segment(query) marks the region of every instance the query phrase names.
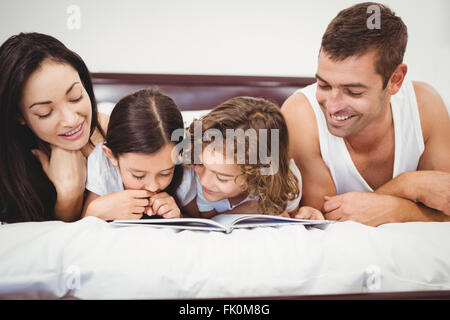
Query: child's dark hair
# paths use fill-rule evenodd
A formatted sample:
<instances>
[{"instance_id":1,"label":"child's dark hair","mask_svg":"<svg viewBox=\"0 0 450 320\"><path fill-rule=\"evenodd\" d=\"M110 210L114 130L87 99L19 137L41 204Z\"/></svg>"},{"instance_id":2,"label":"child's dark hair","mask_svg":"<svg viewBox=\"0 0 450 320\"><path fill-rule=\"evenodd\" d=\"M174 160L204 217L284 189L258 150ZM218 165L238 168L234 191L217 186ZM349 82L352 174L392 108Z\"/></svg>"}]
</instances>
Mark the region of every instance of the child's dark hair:
<instances>
[{"instance_id":1,"label":"child's dark hair","mask_svg":"<svg viewBox=\"0 0 450 320\"><path fill-rule=\"evenodd\" d=\"M176 144L182 141L182 136L179 141L171 141L171 136L173 131L180 128L185 128L180 110L172 99L157 89L142 89L121 99L114 108L111 114L107 130L105 146L109 147L116 158L125 153L132 153L151 154L156 152L166 145L172 142ZM183 167L176 164L173 179L169 185L164 191L172 196L179 203L175 193L182 180L183 172Z\"/></svg>"}]
</instances>

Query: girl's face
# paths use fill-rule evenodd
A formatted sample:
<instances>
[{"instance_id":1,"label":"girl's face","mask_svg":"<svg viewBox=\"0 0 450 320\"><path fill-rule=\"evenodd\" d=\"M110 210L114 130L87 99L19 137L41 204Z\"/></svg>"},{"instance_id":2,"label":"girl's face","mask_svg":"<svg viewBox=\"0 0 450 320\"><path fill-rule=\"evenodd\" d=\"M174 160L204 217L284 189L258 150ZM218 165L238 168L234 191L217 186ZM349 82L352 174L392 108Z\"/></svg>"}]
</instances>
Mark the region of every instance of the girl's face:
<instances>
[{"instance_id":1,"label":"girl's face","mask_svg":"<svg viewBox=\"0 0 450 320\"><path fill-rule=\"evenodd\" d=\"M150 191L153 195L167 188L171 182L174 174L175 167L175 163L172 159L172 150L176 144L171 143L164 146L156 152L151 154L129 153L122 154L118 158L115 158L110 149L105 146L101 146L106 155L110 160L112 164L118 167L122 178L123 184L125 189L141 190L144 189Z\"/></svg>"},{"instance_id":2,"label":"girl's face","mask_svg":"<svg viewBox=\"0 0 450 320\"><path fill-rule=\"evenodd\" d=\"M198 174L200 182L202 186L203 196L209 201L215 202L225 199L231 199L235 197L241 196L244 192L239 184L242 177L240 177L241 171L238 165L234 163L227 163L226 159L223 154L215 151L207 147L203 149L201 159L202 165L195 165L193 170Z\"/></svg>"},{"instance_id":3,"label":"girl's face","mask_svg":"<svg viewBox=\"0 0 450 320\"><path fill-rule=\"evenodd\" d=\"M51 60L44 60L39 68L31 74L24 87L20 104L21 115L18 120L20 124L28 126L38 138L52 145L68 150L79 150L87 143L89 139L92 114L92 108L90 99L81 81L78 73L74 68L67 64L55 62Z\"/></svg>"}]
</instances>

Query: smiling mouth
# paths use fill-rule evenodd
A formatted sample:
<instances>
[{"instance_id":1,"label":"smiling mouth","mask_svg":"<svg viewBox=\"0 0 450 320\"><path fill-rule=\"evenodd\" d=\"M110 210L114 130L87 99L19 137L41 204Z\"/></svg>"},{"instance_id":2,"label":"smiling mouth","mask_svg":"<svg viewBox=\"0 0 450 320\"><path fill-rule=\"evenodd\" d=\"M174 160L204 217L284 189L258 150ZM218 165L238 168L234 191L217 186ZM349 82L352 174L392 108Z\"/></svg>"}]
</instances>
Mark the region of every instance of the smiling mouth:
<instances>
[{"instance_id":1,"label":"smiling mouth","mask_svg":"<svg viewBox=\"0 0 450 320\"><path fill-rule=\"evenodd\" d=\"M331 119L335 120L336 121L344 121L349 119L353 117L354 117L354 115L342 116L337 116L330 114L329 114Z\"/></svg>"},{"instance_id":2,"label":"smiling mouth","mask_svg":"<svg viewBox=\"0 0 450 320\"><path fill-rule=\"evenodd\" d=\"M78 127L71 131L67 133L63 134L60 135L62 136L71 136L75 134L81 130L83 126L83 123L81 123Z\"/></svg>"},{"instance_id":3,"label":"smiling mouth","mask_svg":"<svg viewBox=\"0 0 450 320\"><path fill-rule=\"evenodd\" d=\"M214 194L217 192L215 192L204 187L203 186L203 191L204 191L208 194Z\"/></svg>"},{"instance_id":4,"label":"smiling mouth","mask_svg":"<svg viewBox=\"0 0 450 320\"><path fill-rule=\"evenodd\" d=\"M330 116L333 120L342 121L349 119L354 116L335 116L331 114L330 115Z\"/></svg>"}]
</instances>

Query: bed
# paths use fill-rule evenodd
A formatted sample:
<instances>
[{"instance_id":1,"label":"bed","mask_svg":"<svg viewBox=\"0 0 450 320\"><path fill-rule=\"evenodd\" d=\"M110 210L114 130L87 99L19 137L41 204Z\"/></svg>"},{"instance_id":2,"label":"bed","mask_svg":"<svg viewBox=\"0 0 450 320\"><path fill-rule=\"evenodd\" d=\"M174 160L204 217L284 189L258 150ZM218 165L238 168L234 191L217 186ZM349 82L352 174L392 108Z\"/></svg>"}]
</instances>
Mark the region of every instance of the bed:
<instances>
[{"instance_id":1,"label":"bed","mask_svg":"<svg viewBox=\"0 0 450 320\"><path fill-rule=\"evenodd\" d=\"M60 221L32 222L0 225L0 299L7 299L244 299L301 299L442 298L450 298L450 223L391 223L374 228L353 222L343 222L320 226L291 225L287 226L235 230L228 234L217 232L148 228L144 226L117 228L95 217L88 217L77 222L65 223ZM229 98L241 95L264 97L280 104L297 89L314 82L314 78L230 76L117 74L92 74L100 112L108 113L121 97L140 88L156 86L173 98L182 111L186 123Z\"/></svg>"}]
</instances>

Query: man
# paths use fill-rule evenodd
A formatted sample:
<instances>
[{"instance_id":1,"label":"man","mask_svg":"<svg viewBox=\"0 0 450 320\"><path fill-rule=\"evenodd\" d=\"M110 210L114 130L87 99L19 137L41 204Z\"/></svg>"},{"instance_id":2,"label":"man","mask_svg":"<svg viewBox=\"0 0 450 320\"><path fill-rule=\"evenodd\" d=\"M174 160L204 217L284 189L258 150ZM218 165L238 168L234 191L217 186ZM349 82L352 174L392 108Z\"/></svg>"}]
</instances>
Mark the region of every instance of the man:
<instances>
[{"instance_id":1,"label":"man","mask_svg":"<svg viewBox=\"0 0 450 320\"><path fill-rule=\"evenodd\" d=\"M401 19L385 6L377 3L362 3L341 11L329 25L322 39L315 84L299 90L286 100L281 109L288 125L291 155L300 169L303 179L303 190L302 205L312 206L322 211L327 219L342 221L351 220L374 226L392 222L423 221L450 221L450 123L448 111L438 93L430 86L422 82L412 82L405 77L408 69L403 60L407 42L407 29ZM368 22L370 6L379 10L379 28L374 28ZM309 218L299 213L297 218Z\"/></svg>"}]
</instances>

